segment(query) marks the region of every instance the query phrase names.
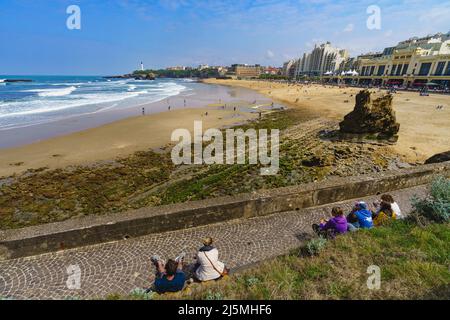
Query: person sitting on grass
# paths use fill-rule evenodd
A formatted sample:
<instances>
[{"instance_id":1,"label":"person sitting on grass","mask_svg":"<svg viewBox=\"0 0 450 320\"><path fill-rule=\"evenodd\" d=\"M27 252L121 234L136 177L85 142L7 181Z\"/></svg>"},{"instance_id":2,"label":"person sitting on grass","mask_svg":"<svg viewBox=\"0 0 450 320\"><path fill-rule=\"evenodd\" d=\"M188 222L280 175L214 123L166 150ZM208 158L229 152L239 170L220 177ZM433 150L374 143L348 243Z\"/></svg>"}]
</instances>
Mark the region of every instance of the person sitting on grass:
<instances>
[{"instance_id":1,"label":"person sitting on grass","mask_svg":"<svg viewBox=\"0 0 450 320\"><path fill-rule=\"evenodd\" d=\"M346 233L348 228L348 224L342 209L338 207L334 207L332 210L332 216L334 217L327 221L322 218L320 225L313 225L313 230L320 236L327 238L333 238L337 235Z\"/></svg>"},{"instance_id":2,"label":"person sitting on grass","mask_svg":"<svg viewBox=\"0 0 450 320\"><path fill-rule=\"evenodd\" d=\"M398 219L395 213L391 207L391 204L385 201L381 202L380 208L378 211L374 216L373 222L376 227L382 226L388 224L390 221Z\"/></svg>"},{"instance_id":3,"label":"person sitting on grass","mask_svg":"<svg viewBox=\"0 0 450 320\"><path fill-rule=\"evenodd\" d=\"M372 211L368 210L368 206L365 202L357 202L354 208L347 218L348 224L348 231L354 231L358 229L369 229L373 228Z\"/></svg>"},{"instance_id":4,"label":"person sitting on grass","mask_svg":"<svg viewBox=\"0 0 450 320\"><path fill-rule=\"evenodd\" d=\"M380 206L384 203L389 204L391 209L395 215L397 219L402 219L403 217L402 211L401 210L399 206L392 196L388 194L384 194L386 195L382 195L381 200ZM379 211L382 209L378 210Z\"/></svg>"},{"instance_id":5,"label":"person sitting on grass","mask_svg":"<svg viewBox=\"0 0 450 320\"><path fill-rule=\"evenodd\" d=\"M223 262L219 261L219 253L218 249L213 246L213 239L210 237L208 237L203 240L203 247L199 249L197 256L197 263L195 271L195 277L198 281L203 282L219 279L228 274L228 270Z\"/></svg>"},{"instance_id":6,"label":"person sitting on grass","mask_svg":"<svg viewBox=\"0 0 450 320\"><path fill-rule=\"evenodd\" d=\"M159 257L156 256L152 257L152 261L157 269L156 278L154 284L154 288L157 293L162 294L171 292L172 293L181 291L184 288L186 279L185 273L183 271L183 257L178 258L175 260L170 260L164 265L163 261Z\"/></svg>"}]
</instances>

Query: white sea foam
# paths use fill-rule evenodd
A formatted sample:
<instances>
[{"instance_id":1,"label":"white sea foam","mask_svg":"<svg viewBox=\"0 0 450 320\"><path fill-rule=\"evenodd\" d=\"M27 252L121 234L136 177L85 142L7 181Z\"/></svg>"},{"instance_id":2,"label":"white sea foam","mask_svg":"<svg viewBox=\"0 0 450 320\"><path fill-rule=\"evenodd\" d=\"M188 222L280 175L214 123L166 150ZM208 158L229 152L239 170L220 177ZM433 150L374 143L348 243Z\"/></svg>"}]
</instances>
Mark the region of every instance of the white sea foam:
<instances>
[{"instance_id":1,"label":"white sea foam","mask_svg":"<svg viewBox=\"0 0 450 320\"><path fill-rule=\"evenodd\" d=\"M179 83L166 81L158 82L141 82L137 83L133 80L110 81L112 82L101 81L90 84L85 83L77 86L73 83L61 84L69 87L61 88L45 88L21 90L20 92L32 92L37 94L19 100L9 101L0 101L0 130L4 129L49 122L78 115L97 113L112 109L123 108L160 101L179 94L189 88ZM127 99L131 102L121 102Z\"/></svg>"},{"instance_id":2,"label":"white sea foam","mask_svg":"<svg viewBox=\"0 0 450 320\"><path fill-rule=\"evenodd\" d=\"M24 92L31 92L38 93L38 96L43 97L57 97L66 96L71 94L78 88L74 86L72 86L67 88L53 89L40 89L24 90Z\"/></svg>"}]
</instances>

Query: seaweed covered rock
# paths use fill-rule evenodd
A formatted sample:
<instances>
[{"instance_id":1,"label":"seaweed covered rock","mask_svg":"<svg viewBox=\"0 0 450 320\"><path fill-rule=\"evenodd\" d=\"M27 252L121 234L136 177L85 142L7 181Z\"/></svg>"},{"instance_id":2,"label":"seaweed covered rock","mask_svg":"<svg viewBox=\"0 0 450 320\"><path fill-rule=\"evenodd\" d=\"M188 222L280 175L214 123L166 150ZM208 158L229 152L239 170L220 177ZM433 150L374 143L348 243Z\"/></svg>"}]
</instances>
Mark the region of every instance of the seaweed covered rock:
<instances>
[{"instance_id":1,"label":"seaweed covered rock","mask_svg":"<svg viewBox=\"0 0 450 320\"><path fill-rule=\"evenodd\" d=\"M371 94L368 90L362 90L356 97L356 105L353 111L346 116L340 124L340 132L350 134L367 134L374 135L378 138L383 139L389 139L395 137L399 131L400 125L396 120L396 116L392 106L393 97L390 93L372 101Z\"/></svg>"},{"instance_id":2,"label":"seaweed covered rock","mask_svg":"<svg viewBox=\"0 0 450 320\"><path fill-rule=\"evenodd\" d=\"M432 164L445 162L450 161L450 151L448 151L443 153L437 154L428 159L425 163L426 164Z\"/></svg>"}]
</instances>

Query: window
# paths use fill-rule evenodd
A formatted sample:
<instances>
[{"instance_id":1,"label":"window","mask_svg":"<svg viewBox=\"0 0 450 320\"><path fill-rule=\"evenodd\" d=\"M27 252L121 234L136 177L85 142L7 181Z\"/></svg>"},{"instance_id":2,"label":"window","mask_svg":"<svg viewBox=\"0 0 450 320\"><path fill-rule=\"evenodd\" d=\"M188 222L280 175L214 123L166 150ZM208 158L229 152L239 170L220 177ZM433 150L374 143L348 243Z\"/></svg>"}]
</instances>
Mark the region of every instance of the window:
<instances>
[{"instance_id":1,"label":"window","mask_svg":"<svg viewBox=\"0 0 450 320\"><path fill-rule=\"evenodd\" d=\"M448 61L446 70L445 71L444 75L450 75L450 61Z\"/></svg>"},{"instance_id":2,"label":"window","mask_svg":"<svg viewBox=\"0 0 450 320\"><path fill-rule=\"evenodd\" d=\"M380 66L379 66L377 74L377 76L382 76L384 74L385 70L386 69L384 65Z\"/></svg>"},{"instance_id":3,"label":"window","mask_svg":"<svg viewBox=\"0 0 450 320\"><path fill-rule=\"evenodd\" d=\"M422 63L422 64L419 71L419 76L427 76L429 74L431 67L431 63Z\"/></svg>"},{"instance_id":4,"label":"window","mask_svg":"<svg viewBox=\"0 0 450 320\"><path fill-rule=\"evenodd\" d=\"M441 76L443 73L445 65L445 61L443 62L439 62L436 69L435 74L437 76Z\"/></svg>"},{"instance_id":5,"label":"window","mask_svg":"<svg viewBox=\"0 0 450 320\"><path fill-rule=\"evenodd\" d=\"M393 65L391 71L391 75L395 75L396 70L397 66L398 65Z\"/></svg>"},{"instance_id":6,"label":"window","mask_svg":"<svg viewBox=\"0 0 450 320\"><path fill-rule=\"evenodd\" d=\"M402 71L402 65L398 65L397 71L396 72L396 76L400 76Z\"/></svg>"},{"instance_id":7,"label":"window","mask_svg":"<svg viewBox=\"0 0 450 320\"><path fill-rule=\"evenodd\" d=\"M365 73L366 67L362 67L361 75L364 76L365 76Z\"/></svg>"},{"instance_id":8,"label":"window","mask_svg":"<svg viewBox=\"0 0 450 320\"><path fill-rule=\"evenodd\" d=\"M372 76L373 75L375 70L375 66L372 66L370 70L370 74L368 75Z\"/></svg>"},{"instance_id":9,"label":"window","mask_svg":"<svg viewBox=\"0 0 450 320\"><path fill-rule=\"evenodd\" d=\"M407 69L408 71L409 64L405 64L403 67L402 75L406 75L407 73Z\"/></svg>"}]
</instances>

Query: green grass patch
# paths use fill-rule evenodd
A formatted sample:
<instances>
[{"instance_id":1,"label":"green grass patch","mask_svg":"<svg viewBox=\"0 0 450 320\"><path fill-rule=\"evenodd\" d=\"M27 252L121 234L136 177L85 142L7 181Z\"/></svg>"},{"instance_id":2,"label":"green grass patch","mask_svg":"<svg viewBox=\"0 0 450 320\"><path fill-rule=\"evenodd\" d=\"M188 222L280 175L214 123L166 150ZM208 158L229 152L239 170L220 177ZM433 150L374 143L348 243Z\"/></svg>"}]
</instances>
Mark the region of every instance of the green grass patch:
<instances>
[{"instance_id":1,"label":"green grass patch","mask_svg":"<svg viewBox=\"0 0 450 320\"><path fill-rule=\"evenodd\" d=\"M433 224L423 227L404 221L398 221L389 226L346 235L329 242L319 255L311 257L295 254L305 250L296 250L289 255L278 258L219 282L198 288L192 292L179 294L179 299L207 299L212 293L223 299L236 299L240 300L255 299L450 299L450 224ZM371 291L366 285L368 277L367 270L372 264L381 267L381 289ZM165 299L165 296L158 296L157 299Z\"/></svg>"}]
</instances>

